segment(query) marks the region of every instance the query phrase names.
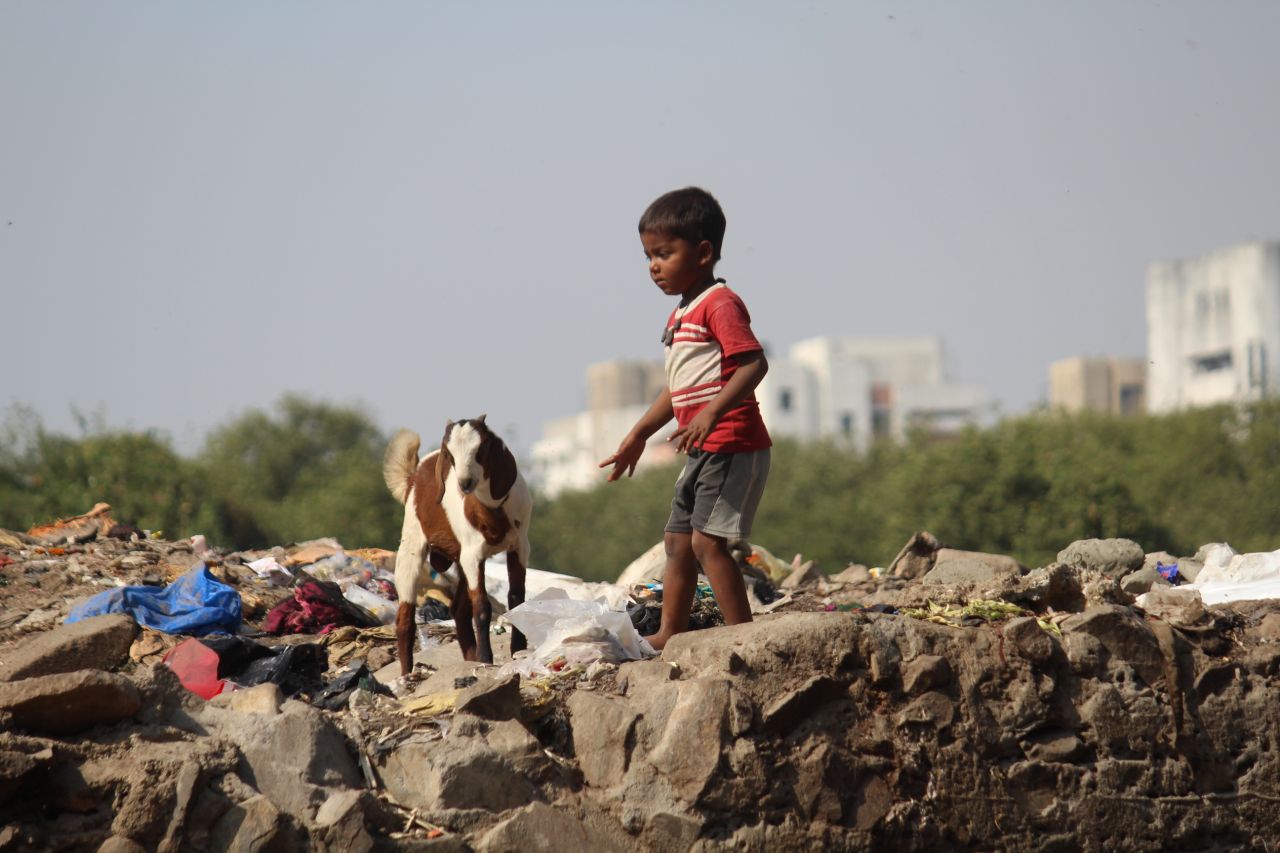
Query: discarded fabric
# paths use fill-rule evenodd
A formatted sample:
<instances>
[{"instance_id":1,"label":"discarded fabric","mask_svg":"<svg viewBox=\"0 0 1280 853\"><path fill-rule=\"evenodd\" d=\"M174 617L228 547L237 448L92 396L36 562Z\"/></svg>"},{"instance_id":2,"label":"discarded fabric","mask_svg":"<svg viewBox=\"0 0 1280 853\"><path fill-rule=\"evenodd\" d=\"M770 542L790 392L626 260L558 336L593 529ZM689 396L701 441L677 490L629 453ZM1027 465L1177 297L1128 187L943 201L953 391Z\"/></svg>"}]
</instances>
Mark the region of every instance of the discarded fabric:
<instances>
[{"instance_id":1,"label":"discarded fabric","mask_svg":"<svg viewBox=\"0 0 1280 853\"><path fill-rule=\"evenodd\" d=\"M328 581L308 580L295 589L293 598L281 602L268 613L262 625L263 632L278 635L301 633L310 634L324 634L341 626L374 627L382 624L376 617L358 605L346 600L337 584Z\"/></svg>"},{"instance_id":2,"label":"discarded fabric","mask_svg":"<svg viewBox=\"0 0 1280 853\"><path fill-rule=\"evenodd\" d=\"M1226 544L1218 543L1201 549L1206 556L1204 567L1197 576L1194 584L1186 585L1199 591L1205 605L1213 605L1245 600L1256 600L1280 598L1280 551L1238 554Z\"/></svg>"},{"instance_id":3,"label":"discarded fabric","mask_svg":"<svg viewBox=\"0 0 1280 853\"><path fill-rule=\"evenodd\" d=\"M233 588L213 578L206 564L200 563L164 589L146 586L128 586L99 593L73 609L64 621L69 623L95 616L120 612L131 614L138 624L168 633L201 636L214 632L234 633L241 623L242 602L239 595Z\"/></svg>"}]
</instances>

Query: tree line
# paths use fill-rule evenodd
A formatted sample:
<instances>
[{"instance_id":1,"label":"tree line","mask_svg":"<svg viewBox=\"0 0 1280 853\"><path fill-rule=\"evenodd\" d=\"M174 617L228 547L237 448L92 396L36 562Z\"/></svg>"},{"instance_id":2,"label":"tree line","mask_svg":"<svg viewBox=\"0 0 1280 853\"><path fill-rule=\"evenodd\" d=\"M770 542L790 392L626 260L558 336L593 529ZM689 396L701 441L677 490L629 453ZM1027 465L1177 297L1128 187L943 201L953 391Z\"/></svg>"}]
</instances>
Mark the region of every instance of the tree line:
<instances>
[{"instance_id":1,"label":"tree line","mask_svg":"<svg viewBox=\"0 0 1280 853\"><path fill-rule=\"evenodd\" d=\"M1227 541L1240 551L1280 548L1280 400L1244 406L1223 406L1138 418L1040 413L1006 419L989 429L972 429L943 442L918 433L902 443L883 442L862 453L836 444L777 442L768 485L751 539L786 560L799 553L833 572L852 562L884 566L915 530L928 530L951 547L1011 554L1030 566L1045 564L1075 538L1124 536L1152 549L1187 555L1206 542ZM11 411L0 431L0 527L16 529L88 510L97 500L111 503L117 519L176 538L203 532L213 544L236 549L263 547L331 535L349 547L397 547L402 512L381 482L381 458L389 437L357 409L287 395L271 411L250 411L211 431L198 454L180 455L162 433L85 428L76 437L49 432L29 413ZM676 468L654 468L623 481L549 499L537 496L532 534L533 566L596 579L612 579L634 558L661 539Z\"/></svg>"}]
</instances>

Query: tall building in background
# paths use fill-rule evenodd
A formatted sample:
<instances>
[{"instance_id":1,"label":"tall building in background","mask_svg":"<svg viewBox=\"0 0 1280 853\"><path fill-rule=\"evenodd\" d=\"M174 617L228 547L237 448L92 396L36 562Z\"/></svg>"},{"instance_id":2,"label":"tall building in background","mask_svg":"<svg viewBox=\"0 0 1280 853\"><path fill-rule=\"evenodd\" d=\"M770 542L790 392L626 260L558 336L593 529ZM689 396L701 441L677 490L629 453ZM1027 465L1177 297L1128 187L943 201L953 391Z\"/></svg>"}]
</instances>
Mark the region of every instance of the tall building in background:
<instances>
[{"instance_id":1,"label":"tall building in background","mask_svg":"<svg viewBox=\"0 0 1280 853\"><path fill-rule=\"evenodd\" d=\"M1192 406L1247 401L1275 395L1280 389L1280 242L1257 241L1219 250L1197 258L1152 264L1147 273L1148 370L1148 402L1151 412L1164 412Z\"/></svg>"},{"instance_id":2,"label":"tall building in background","mask_svg":"<svg viewBox=\"0 0 1280 853\"><path fill-rule=\"evenodd\" d=\"M901 439L912 429L923 429L936 436L950 435L968 425L988 422L993 414L993 404L985 389L946 380L942 343L936 336L870 338L815 338L795 344L784 359L769 354L769 372L755 392L770 435L804 441L830 439L865 450L876 436ZM613 361L591 365L586 372L588 410L544 424L542 438L532 445L528 474L531 484L545 495L594 486L605 479L598 463L609 455L664 387L665 375L661 362ZM677 457L666 439L673 426L656 433L640 462L641 468L671 462Z\"/></svg>"},{"instance_id":3,"label":"tall building in background","mask_svg":"<svg viewBox=\"0 0 1280 853\"><path fill-rule=\"evenodd\" d=\"M764 419L772 435L800 440L835 440L864 450L877 437L901 439L914 428L939 436L954 434L966 426L986 423L994 414L993 402L985 389L976 385L955 383L947 380L941 339L935 336L813 338L793 345L785 358L769 356L769 371L757 391Z\"/></svg>"},{"instance_id":4,"label":"tall building in background","mask_svg":"<svg viewBox=\"0 0 1280 853\"><path fill-rule=\"evenodd\" d=\"M1086 411L1123 415L1138 415L1146 410L1146 362L1140 359L1127 359L1108 357L1073 357L1051 363L1049 373L1049 407L1074 413Z\"/></svg>"},{"instance_id":5,"label":"tall building in background","mask_svg":"<svg viewBox=\"0 0 1280 853\"><path fill-rule=\"evenodd\" d=\"M528 479L533 486L546 495L553 496L565 490L588 488L604 481L605 473L599 466L600 461L611 455L626 434L657 397L665 382L663 366L657 362L619 360L590 365L586 370L587 410L543 424L543 437L531 446ZM651 439L637 469L672 461L676 456L665 440L665 433L661 432Z\"/></svg>"}]
</instances>

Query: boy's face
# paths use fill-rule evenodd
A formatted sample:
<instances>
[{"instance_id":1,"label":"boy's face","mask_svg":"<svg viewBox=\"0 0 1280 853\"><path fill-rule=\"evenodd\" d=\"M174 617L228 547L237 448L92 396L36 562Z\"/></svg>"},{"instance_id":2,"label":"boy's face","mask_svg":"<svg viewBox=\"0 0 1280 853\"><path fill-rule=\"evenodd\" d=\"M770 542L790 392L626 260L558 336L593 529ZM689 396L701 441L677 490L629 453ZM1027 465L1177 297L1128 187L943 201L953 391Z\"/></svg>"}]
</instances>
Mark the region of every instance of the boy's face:
<instances>
[{"instance_id":1,"label":"boy's face","mask_svg":"<svg viewBox=\"0 0 1280 853\"><path fill-rule=\"evenodd\" d=\"M711 243L705 240L696 244L686 239L656 232L642 232L641 238L651 278L666 295L681 295L713 278L714 262L714 249Z\"/></svg>"}]
</instances>

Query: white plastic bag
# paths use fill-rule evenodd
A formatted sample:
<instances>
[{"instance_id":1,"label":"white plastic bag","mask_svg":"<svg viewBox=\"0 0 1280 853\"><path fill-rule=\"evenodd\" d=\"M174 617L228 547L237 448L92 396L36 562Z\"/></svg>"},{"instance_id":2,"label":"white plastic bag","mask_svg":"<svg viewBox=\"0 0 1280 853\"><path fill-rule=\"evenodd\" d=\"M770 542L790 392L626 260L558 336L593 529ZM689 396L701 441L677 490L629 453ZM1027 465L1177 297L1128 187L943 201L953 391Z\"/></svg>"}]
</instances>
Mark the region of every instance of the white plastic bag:
<instances>
[{"instance_id":1,"label":"white plastic bag","mask_svg":"<svg viewBox=\"0 0 1280 853\"><path fill-rule=\"evenodd\" d=\"M1216 551L1206 559L1205 566L1197 576L1194 584L1189 585L1199 591L1205 604L1210 605L1246 600L1256 600L1280 598L1280 551L1236 554L1227 546L1221 546L1226 551ZM1229 559L1223 563L1228 551Z\"/></svg>"},{"instance_id":2,"label":"white plastic bag","mask_svg":"<svg viewBox=\"0 0 1280 853\"><path fill-rule=\"evenodd\" d=\"M397 604L353 583L347 585L343 590L343 594L346 599L364 608L373 614L384 625L395 624L397 612Z\"/></svg>"},{"instance_id":3,"label":"white plastic bag","mask_svg":"<svg viewBox=\"0 0 1280 853\"><path fill-rule=\"evenodd\" d=\"M528 601L503 615L501 619L523 633L528 640L532 658L546 671L546 665L562 657L570 664L583 664L598 660L617 662L640 659L656 653L635 629L626 613L613 610L601 601L585 601L566 598L540 598ZM509 666L523 662L514 660Z\"/></svg>"}]
</instances>

